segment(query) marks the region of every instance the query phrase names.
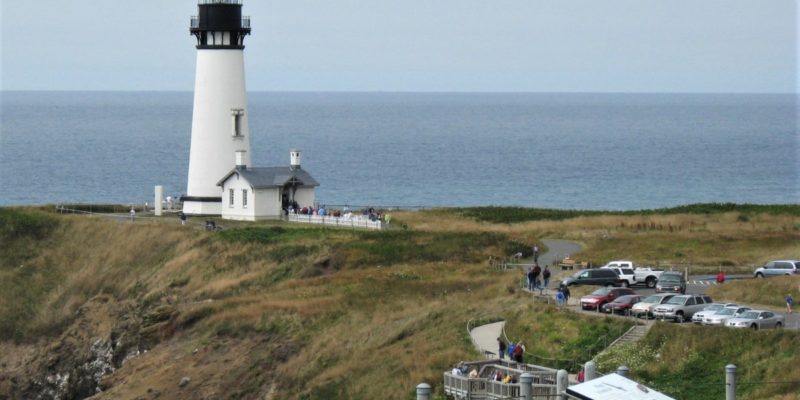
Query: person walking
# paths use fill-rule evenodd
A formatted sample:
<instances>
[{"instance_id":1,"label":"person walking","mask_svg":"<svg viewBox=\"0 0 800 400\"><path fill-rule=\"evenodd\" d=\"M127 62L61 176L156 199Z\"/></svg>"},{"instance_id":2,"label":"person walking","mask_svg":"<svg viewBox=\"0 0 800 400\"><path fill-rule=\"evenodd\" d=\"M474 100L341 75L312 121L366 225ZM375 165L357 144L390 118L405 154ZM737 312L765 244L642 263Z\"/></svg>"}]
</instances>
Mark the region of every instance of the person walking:
<instances>
[{"instance_id":1,"label":"person walking","mask_svg":"<svg viewBox=\"0 0 800 400\"><path fill-rule=\"evenodd\" d=\"M725 279L725 275L723 271L721 270L720 270L717 275L716 280L717 284L721 284L724 283Z\"/></svg>"},{"instance_id":2,"label":"person walking","mask_svg":"<svg viewBox=\"0 0 800 400\"><path fill-rule=\"evenodd\" d=\"M186 223L187 218L186 214L182 211L180 211L179 214L180 219L181 223L181 225L185 225Z\"/></svg>"},{"instance_id":3,"label":"person walking","mask_svg":"<svg viewBox=\"0 0 800 400\"><path fill-rule=\"evenodd\" d=\"M497 338L498 343L499 355L499 359L504 359L507 346L504 340L500 337Z\"/></svg>"},{"instance_id":4,"label":"person walking","mask_svg":"<svg viewBox=\"0 0 800 400\"><path fill-rule=\"evenodd\" d=\"M549 269L549 265L546 265L542 273L543 279L543 284L544 288L548 287L551 275L551 271Z\"/></svg>"},{"instance_id":5,"label":"person walking","mask_svg":"<svg viewBox=\"0 0 800 400\"><path fill-rule=\"evenodd\" d=\"M538 263L539 249L538 245L534 245L533 247L533 251L534 263Z\"/></svg>"},{"instance_id":6,"label":"person walking","mask_svg":"<svg viewBox=\"0 0 800 400\"><path fill-rule=\"evenodd\" d=\"M129 213L130 214L130 218L132 223L134 222L135 216L136 213L134 208L132 206Z\"/></svg>"},{"instance_id":7,"label":"person walking","mask_svg":"<svg viewBox=\"0 0 800 400\"><path fill-rule=\"evenodd\" d=\"M564 301L567 306L571 294L568 286L564 285L562 286L562 290L564 297Z\"/></svg>"},{"instance_id":8,"label":"person walking","mask_svg":"<svg viewBox=\"0 0 800 400\"><path fill-rule=\"evenodd\" d=\"M527 272L528 289L533 292L535 285L535 280L536 278L533 271L533 267L530 267L528 273Z\"/></svg>"},{"instance_id":9,"label":"person walking","mask_svg":"<svg viewBox=\"0 0 800 400\"><path fill-rule=\"evenodd\" d=\"M790 314L792 314L793 297L792 296L790 292L786 297L787 312Z\"/></svg>"},{"instance_id":10,"label":"person walking","mask_svg":"<svg viewBox=\"0 0 800 400\"><path fill-rule=\"evenodd\" d=\"M538 288L539 284L539 276L541 272L541 269L538 264L535 264L532 270L533 278L533 289L530 290L532 290Z\"/></svg>"}]
</instances>

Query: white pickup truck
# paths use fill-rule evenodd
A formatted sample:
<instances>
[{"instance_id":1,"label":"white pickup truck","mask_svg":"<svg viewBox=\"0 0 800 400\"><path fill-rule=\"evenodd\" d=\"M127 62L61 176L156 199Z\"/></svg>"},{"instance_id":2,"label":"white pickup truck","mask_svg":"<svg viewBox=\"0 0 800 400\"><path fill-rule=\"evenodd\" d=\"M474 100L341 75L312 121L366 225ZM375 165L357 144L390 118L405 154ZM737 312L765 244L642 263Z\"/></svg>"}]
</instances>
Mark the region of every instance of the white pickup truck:
<instances>
[{"instance_id":1,"label":"white pickup truck","mask_svg":"<svg viewBox=\"0 0 800 400\"><path fill-rule=\"evenodd\" d=\"M632 261L622 260L618 260L614 261L611 261L600 268L612 269L615 270L622 280L627 282L628 286L638 284L645 285L649 288L654 288L659 276L665 271L661 270L657 270L649 267L636 267Z\"/></svg>"}]
</instances>

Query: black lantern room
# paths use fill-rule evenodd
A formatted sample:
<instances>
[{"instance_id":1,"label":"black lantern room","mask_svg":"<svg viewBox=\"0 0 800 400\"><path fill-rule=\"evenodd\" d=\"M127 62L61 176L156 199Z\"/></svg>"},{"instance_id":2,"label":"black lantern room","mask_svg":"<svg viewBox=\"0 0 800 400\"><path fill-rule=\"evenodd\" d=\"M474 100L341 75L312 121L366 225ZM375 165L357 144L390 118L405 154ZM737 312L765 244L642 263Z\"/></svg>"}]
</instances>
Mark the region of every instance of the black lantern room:
<instances>
[{"instance_id":1,"label":"black lantern room","mask_svg":"<svg viewBox=\"0 0 800 400\"><path fill-rule=\"evenodd\" d=\"M198 0L198 16L192 16L190 24L190 33L197 38L197 49L244 49L244 37L250 34L250 17L242 17L242 0Z\"/></svg>"}]
</instances>

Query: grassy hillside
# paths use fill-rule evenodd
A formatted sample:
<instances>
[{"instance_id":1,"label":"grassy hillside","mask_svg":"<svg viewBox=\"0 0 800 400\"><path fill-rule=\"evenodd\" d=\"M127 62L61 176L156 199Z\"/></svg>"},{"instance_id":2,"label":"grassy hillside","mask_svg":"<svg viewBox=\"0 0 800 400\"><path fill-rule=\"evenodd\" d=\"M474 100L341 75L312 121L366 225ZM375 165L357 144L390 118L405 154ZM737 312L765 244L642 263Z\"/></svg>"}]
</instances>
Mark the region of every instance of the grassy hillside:
<instances>
[{"instance_id":1,"label":"grassy hillside","mask_svg":"<svg viewBox=\"0 0 800 400\"><path fill-rule=\"evenodd\" d=\"M478 358L465 329L469 319L508 320L508 337L523 341L538 358L583 361L601 349L599 338L616 336L628 327L624 321L578 316L537 303L515 289L520 274L491 270L486 258L525 252L542 237L566 237L585 243L584 258L630 258L642 262L685 252L713 264L723 257L737 264L799 251L795 214L753 213L744 223L738 213L655 215L603 215L556 221L533 221L511 225L482 222L448 210L395 214L395 218L411 229L375 232L329 229L274 223L226 224L226 231L212 233L180 226L174 218L131 223L96 217L60 215L34 210L0 209L0 360L0 395L30 398L65 385L71 389L63 398L84 398L100 387L99 399L160 398L181 399L197 398L408 399L419 382L430 382L441 394L441 373L457 361ZM696 249L680 244L692 240L703 244ZM103 376L98 383L90 377Z\"/></svg>"},{"instance_id":2,"label":"grassy hillside","mask_svg":"<svg viewBox=\"0 0 800 400\"><path fill-rule=\"evenodd\" d=\"M631 370L631 376L677 399L719 399L725 397L725 366L729 364L737 365L737 399L796 399L800 389L800 381L796 374L798 360L797 349L800 345L800 335L797 331L783 330L761 331L730 329L721 327L681 326L658 322L643 340L637 343L619 346L597 358L598 369L604 373L613 372L619 365L626 364Z\"/></svg>"},{"instance_id":3,"label":"grassy hillside","mask_svg":"<svg viewBox=\"0 0 800 400\"><path fill-rule=\"evenodd\" d=\"M553 237L570 239L584 244L586 248L575 257L599 265L613 259L630 259L642 265L675 266L682 268L690 265L708 268L697 272L715 272L721 267L732 272L752 272L754 265L761 265L769 259L798 257L800 250L800 206L790 205L783 206L727 205L695 205L666 210L662 215L655 210L642 212L597 212L562 211L570 219L528 218L523 215L506 218L507 208L488 208L472 209L488 215L499 213L496 218L488 216L481 218L466 211L457 212L450 209L434 210L416 213L399 213L398 218L420 229L439 231L466 231L485 230L513 235L525 239ZM519 209L524 214L529 210L535 216L542 210ZM672 212L685 208L694 212L683 214ZM501 223L486 222L493 219L505 221Z\"/></svg>"}]
</instances>

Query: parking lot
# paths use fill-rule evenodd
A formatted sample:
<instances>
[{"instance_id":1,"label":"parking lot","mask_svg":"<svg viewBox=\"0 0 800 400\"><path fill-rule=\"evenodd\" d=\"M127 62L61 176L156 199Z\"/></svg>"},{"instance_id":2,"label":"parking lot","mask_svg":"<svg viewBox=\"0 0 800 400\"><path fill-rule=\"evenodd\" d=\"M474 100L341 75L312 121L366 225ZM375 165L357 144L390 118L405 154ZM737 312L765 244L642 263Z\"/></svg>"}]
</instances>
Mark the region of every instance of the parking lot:
<instances>
[{"instance_id":1,"label":"parking lot","mask_svg":"<svg viewBox=\"0 0 800 400\"><path fill-rule=\"evenodd\" d=\"M690 276L687 281L686 294L704 294L709 287L716 284L714 275L700 275L698 276ZM783 315L785 319L785 323L784 327L788 329L800 329L800 317L797 313L789 314L784 311L773 308L766 308L756 305L740 304L755 309L763 309L774 312L779 315ZM630 287L638 294L644 296L655 294L655 289L637 286ZM580 296L574 296L570 303L577 311L592 314L598 314L598 311L584 310L577 304L580 300ZM727 280L748 279L755 279L748 275L727 276ZM723 301L726 299L716 299L715 297L714 302ZM621 318L630 318L624 316L616 315ZM605 313L599 313L603 315L610 315ZM691 325L690 321L687 325Z\"/></svg>"}]
</instances>

